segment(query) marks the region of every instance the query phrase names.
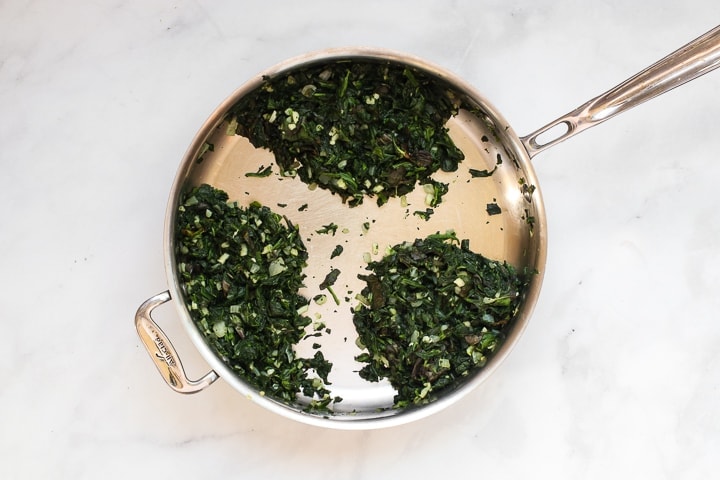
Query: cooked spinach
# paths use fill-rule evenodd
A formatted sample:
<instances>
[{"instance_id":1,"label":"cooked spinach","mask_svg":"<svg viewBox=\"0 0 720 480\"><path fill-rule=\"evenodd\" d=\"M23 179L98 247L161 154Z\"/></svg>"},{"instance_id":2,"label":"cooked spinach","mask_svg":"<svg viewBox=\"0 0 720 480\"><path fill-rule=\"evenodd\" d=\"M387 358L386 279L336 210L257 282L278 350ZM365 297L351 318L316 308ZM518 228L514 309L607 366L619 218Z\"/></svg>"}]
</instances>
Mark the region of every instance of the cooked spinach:
<instances>
[{"instance_id":1,"label":"cooked spinach","mask_svg":"<svg viewBox=\"0 0 720 480\"><path fill-rule=\"evenodd\" d=\"M337 231L338 227L338 225L334 223L329 223L331 224L323 225L322 229L316 230L316 233L321 234L332 234L333 237Z\"/></svg>"},{"instance_id":2,"label":"cooked spinach","mask_svg":"<svg viewBox=\"0 0 720 480\"><path fill-rule=\"evenodd\" d=\"M424 220L428 221L433 214L435 209L427 208L423 211L414 211L413 214L423 219Z\"/></svg>"},{"instance_id":3,"label":"cooked spinach","mask_svg":"<svg viewBox=\"0 0 720 480\"><path fill-rule=\"evenodd\" d=\"M322 290L326 290L330 293L334 300L337 305L339 305L340 301L338 297L334 291L332 287L335 283L341 272L339 269L331 268L331 270L326 276L324 280L320 283L319 288Z\"/></svg>"},{"instance_id":4,"label":"cooked spinach","mask_svg":"<svg viewBox=\"0 0 720 480\"><path fill-rule=\"evenodd\" d=\"M469 169L469 172L472 178L479 178L490 177L494 173L497 168L497 166L496 166L491 170L485 170Z\"/></svg>"},{"instance_id":5,"label":"cooked spinach","mask_svg":"<svg viewBox=\"0 0 720 480\"><path fill-rule=\"evenodd\" d=\"M292 72L264 78L263 85L244 97L230 109L228 116L230 131L247 137L254 146L268 148L273 152L283 175L298 175L303 182L317 185L339 195L351 206L361 204L365 196L377 197L378 206L386 203L390 197L406 195L418 184L430 184L432 174L439 170L448 172L456 170L464 155L454 144L445 125L450 117L457 114L460 102L456 94L440 80L415 69L386 62L354 59L334 61L328 64L307 66ZM432 206L437 205L446 191L441 189Z\"/></svg>"},{"instance_id":6,"label":"cooked spinach","mask_svg":"<svg viewBox=\"0 0 720 480\"><path fill-rule=\"evenodd\" d=\"M313 399L309 408L323 409L332 401L326 386L331 365L319 350L310 358L299 358L293 348L304 337L304 328L312 322L304 313L310 301L297 293L304 281L303 269L306 264L308 253L299 235L299 229L286 218L257 203L245 207L228 201L227 193L207 185L201 185L186 192L180 199L175 226L175 255L179 280L183 290L185 303L197 327L209 345L235 373L257 388L260 393L292 404L299 393ZM319 378L310 378L313 371Z\"/></svg>"},{"instance_id":7,"label":"cooked spinach","mask_svg":"<svg viewBox=\"0 0 720 480\"><path fill-rule=\"evenodd\" d=\"M342 253L344 249L342 245L338 244L338 246L337 244L331 253L330 258L331 259L332 259L342 254Z\"/></svg>"},{"instance_id":8,"label":"cooked spinach","mask_svg":"<svg viewBox=\"0 0 720 480\"><path fill-rule=\"evenodd\" d=\"M500 214L502 213L502 209L501 208L497 203L493 202L494 203L490 203L486 204L486 210L487 214L491 216Z\"/></svg>"},{"instance_id":9,"label":"cooked spinach","mask_svg":"<svg viewBox=\"0 0 720 480\"><path fill-rule=\"evenodd\" d=\"M362 378L374 382L386 377L397 392L394 401L396 407L428 403L442 390L452 386L475 369L482 367L504 339L504 331L517 312L529 275L521 275L509 264L488 259L471 251L467 240L460 241L452 231L393 246L384 258L367 266L371 273L358 275L366 284L360 295L363 303L354 311L353 320L359 336L358 344L367 350L355 358L364 365L359 373Z\"/></svg>"},{"instance_id":10,"label":"cooked spinach","mask_svg":"<svg viewBox=\"0 0 720 480\"><path fill-rule=\"evenodd\" d=\"M483 178L492 176L499 166L502 165L502 156L498 153L496 156L496 163L492 170L479 170L470 168L469 172L472 178ZM483 136L483 141L487 141L487 137Z\"/></svg>"},{"instance_id":11,"label":"cooked spinach","mask_svg":"<svg viewBox=\"0 0 720 480\"><path fill-rule=\"evenodd\" d=\"M257 172L249 172L245 173L246 178L247 177L260 177L258 178L266 177L270 176L272 172L272 168L271 166L263 167L265 166L260 166Z\"/></svg>"},{"instance_id":12,"label":"cooked spinach","mask_svg":"<svg viewBox=\"0 0 720 480\"><path fill-rule=\"evenodd\" d=\"M339 269L332 268L330 272L326 276L319 286L321 290L332 286L336 282L338 277L341 272Z\"/></svg>"}]
</instances>

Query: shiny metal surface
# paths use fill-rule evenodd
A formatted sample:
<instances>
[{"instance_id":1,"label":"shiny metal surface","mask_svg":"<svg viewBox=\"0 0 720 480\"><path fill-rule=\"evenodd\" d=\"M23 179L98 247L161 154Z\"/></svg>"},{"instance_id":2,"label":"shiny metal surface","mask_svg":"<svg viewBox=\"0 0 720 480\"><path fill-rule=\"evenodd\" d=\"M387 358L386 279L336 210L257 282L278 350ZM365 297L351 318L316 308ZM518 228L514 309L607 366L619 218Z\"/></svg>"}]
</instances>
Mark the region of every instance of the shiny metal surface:
<instances>
[{"instance_id":1,"label":"shiny metal surface","mask_svg":"<svg viewBox=\"0 0 720 480\"><path fill-rule=\"evenodd\" d=\"M294 58L262 73L238 89L219 106L197 133L180 165L171 192L165 217L164 252L169 288L181 320L193 342L214 371L246 397L279 414L308 424L341 429L366 429L392 426L419 419L449 406L484 381L510 352L527 325L540 292L546 259L547 239L545 211L530 157L543 150L621 112L719 66L718 27L624 83L526 137L519 138L497 110L470 85L438 67L417 58L398 53L373 49L336 49ZM245 138L225 135L225 114L238 100L261 84L263 75L274 75L313 64L337 59L382 60L419 68L460 93L479 115L465 110L448 122L451 135L466 157L457 172L437 174L434 178L450 184L450 191L428 222L411 214L425 208L421 188L409 195L407 208L397 198L380 208L371 200L356 208L349 208L323 189L311 191L299 179L279 178L276 168L270 178L247 178L244 174L275 162L271 153L254 148ZM306 400L299 398L297 405L285 405L258 394L252 386L234 374L207 346L183 303L173 252L175 213L183 188L205 182L227 191L232 199L244 205L257 200L298 224L309 251L305 296L312 297L331 267L343 271L336 284L338 296L345 299L339 306L330 301L321 306L311 304L310 317L319 319L332 329L332 334L315 339L334 366L330 377L332 394L345 398L329 415L308 414L302 410ZM537 271L526 291L521 309L507 333L507 339L487 366L427 406L397 410L390 408L394 392L388 384L364 382L356 373L360 366L353 359L360 351L354 344L356 336L351 318L352 298L362 287L356 276L363 271L367 256L379 260L386 246L451 228L462 238L468 238L473 250L491 258L505 260L519 268L529 268ZM470 178L468 169L493 169L499 154L504 162L490 178ZM567 131L541 144L537 138L560 124ZM340 227L334 236L314 233L332 221ZM503 213L490 216L484 208L490 203L498 203ZM197 160L205 142L214 143L214 151ZM342 255L330 261L330 252L339 243L345 249ZM308 346L298 346L301 356ZM141 315L143 323L150 313ZM370 223L368 232L361 226Z\"/></svg>"},{"instance_id":2,"label":"shiny metal surface","mask_svg":"<svg viewBox=\"0 0 720 480\"><path fill-rule=\"evenodd\" d=\"M275 412L308 423L344 429L376 428L404 423L428 415L453 403L486 378L509 352L527 323L539 293L544 270L546 246L544 212L539 192L528 187L538 183L525 151L498 112L467 84L439 68L422 60L383 50L345 49L308 55L291 60L259 75L231 95L210 117L194 139L178 171L168 204L165 228L165 258L170 290L183 323L192 339L213 370L245 396ZM298 179L282 178L276 172L268 178L250 178L243 175L275 162L270 152L255 148L243 136L226 136L224 122L228 108L259 85L263 76L285 72L308 65L342 58L375 61L380 59L419 68L467 96L468 102L485 112L479 117L464 110L448 122L451 135L466 157L457 173L437 173L434 178L449 184L449 191L428 222L412 214L416 210L425 210L424 193L420 187L407 196L407 207L396 197L380 208L369 198L361 206L350 208L337 197L322 189L312 191ZM178 199L184 187L207 182L228 192L230 198L242 204L258 201L285 215L300 229L310 255L305 288L300 292L310 298L319 292L318 286L332 266L342 272L334 286L341 305L329 301L321 306L311 303L310 318L325 323L333 332L298 346L299 355L310 353L312 342L321 343L324 355L334 364L330 377L332 394L343 398L331 415L308 414L302 411L307 399L300 398L297 405L285 405L258 394L254 388L233 374L204 343L183 303L175 265L173 229ZM353 358L361 352L357 346L351 310L363 285L356 275L363 272L368 254L374 260L380 259L386 247L448 229L455 229L459 238L468 238L473 250L491 258L505 260L520 268L527 267L538 271L525 294L524 306L508 333L508 339L485 368L426 407L400 410L392 409L394 390L386 383L371 383L361 379L357 373L361 366ZM472 178L467 169L492 170L500 154L504 162L490 178ZM340 226L335 236L314 233L330 222ZM197 157L205 141L214 144L214 151L205 153L200 164ZM489 215L485 207L494 202L503 210L499 215ZM344 253L330 261L330 253L337 244L344 246ZM529 215L536 220L532 227L527 220Z\"/></svg>"},{"instance_id":3,"label":"shiny metal surface","mask_svg":"<svg viewBox=\"0 0 720 480\"><path fill-rule=\"evenodd\" d=\"M589 128L605 121L644 102L713 70L720 66L720 25L670 54L617 86L587 102L571 112L553 121L531 134L521 139L530 156L534 155Z\"/></svg>"},{"instance_id":4,"label":"shiny metal surface","mask_svg":"<svg viewBox=\"0 0 720 480\"><path fill-rule=\"evenodd\" d=\"M138 334L142 342L163 378L171 388L177 392L186 394L199 392L217 380L218 376L213 370L196 381L189 379L186 375L179 357L175 349L169 339L152 318L151 314L154 309L170 300L170 294L166 291L152 297L146 301L138 308L135 319L135 323Z\"/></svg>"}]
</instances>

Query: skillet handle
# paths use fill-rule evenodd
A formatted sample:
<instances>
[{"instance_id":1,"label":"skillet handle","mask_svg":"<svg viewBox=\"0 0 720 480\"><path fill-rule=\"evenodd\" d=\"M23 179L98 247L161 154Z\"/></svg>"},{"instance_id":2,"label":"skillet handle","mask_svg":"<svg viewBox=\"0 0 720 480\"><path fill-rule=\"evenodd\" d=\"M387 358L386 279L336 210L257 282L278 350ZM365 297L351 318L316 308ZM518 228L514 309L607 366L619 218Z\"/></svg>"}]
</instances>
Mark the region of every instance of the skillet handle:
<instances>
[{"instance_id":1,"label":"skillet handle","mask_svg":"<svg viewBox=\"0 0 720 480\"><path fill-rule=\"evenodd\" d=\"M171 299L169 290L149 298L138 309L135 318L135 324L139 337L162 376L170 387L177 392L186 394L199 392L214 382L218 377L217 372L211 371L200 379L195 381L188 379L175 349L169 339L151 317L152 311L158 306L167 302Z\"/></svg>"},{"instance_id":2,"label":"skillet handle","mask_svg":"<svg viewBox=\"0 0 720 480\"><path fill-rule=\"evenodd\" d=\"M538 153L614 116L713 70L720 66L720 25L672 53L615 87L529 135L520 139L531 158Z\"/></svg>"}]
</instances>

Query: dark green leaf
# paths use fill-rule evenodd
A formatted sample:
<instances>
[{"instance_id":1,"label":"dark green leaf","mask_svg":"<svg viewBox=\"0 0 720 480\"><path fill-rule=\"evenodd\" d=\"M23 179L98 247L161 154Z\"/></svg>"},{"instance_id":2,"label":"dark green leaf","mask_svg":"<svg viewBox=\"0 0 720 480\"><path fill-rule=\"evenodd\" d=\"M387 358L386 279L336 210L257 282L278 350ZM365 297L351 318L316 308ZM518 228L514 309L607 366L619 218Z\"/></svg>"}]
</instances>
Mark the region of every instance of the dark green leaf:
<instances>
[{"instance_id":1,"label":"dark green leaf","mask_svg":"<svg viewBox=\"0 0 720 480\"><path fill-rule=\"evenodd\" d=\"M304 336L304 328L312 322L302 313L310 301L297 293L302 286L308 253L300 237L298 228L283 217L256 202L244 207L228 201L227 193L207 185L202 185L188 191L182 196L175 225L175 259L185 304L197 327L213 350L239 375L266 395L293 404L299 392L314 398L311 409L324 408L331 400L323 382L315 382L307 376L311 369L325 380L332 365L316 354L312 359L297 358L293 348Z\"/></svg>"},{"instance_id":2,"label":"dark green leaf","mask_svg":"<svg viewBox=\"0 0 720 480\"><path fill-rule=\"evenodd\" d=\"M341 255L344 249L342 245L336 245L336 246L333 250L330 257L331 259Z\"/></svg>"},{"instance_id":3,"label":"dark green leaf","mask_svg":"<svg viewBox=\"0 0 720 480\"><path fill-rule=\"evenodd\" d=\"M263 169L262 165L258 170L257 172L249 172L245 173L245 177L265 177L269 176L272 172L272 170L271 166L265 167Z\"/></svg>"},{"instance_id":4,"label":"dark green leaf","mask_svg":"<svg viewBox=\"0 0 720 480\"><path fill-rule=\"evenodd\" d=\"M320 289L326 289L331 286L336 282L338 277L341 272L339 269L335 269L333 268L326 276L322 283L319 286Z\"/></svg>"},{"instance_id":5,"label":"dark green leaf","mask_svg":"<svg viewBox=\"0 0 720 480\"><path fill-rule=\"evenodd\" d=\"M271 149L283 175L298 175L302 181L319 186L339 195L351 206L361 204L365 196L376 197L379 205L386 203L390 197L406 195L419 184L426 184L437 170L455 171L464 157L449 136L445 124L460 108L459 96L440 80L413 69L384 62L364 61L356 59L351 62L342 60L329 64L308 67L271 78L266 77L262 86L241 99L229 112L229 121L237 123L236 132L247 137L254 146ZM440 190L436 202L440 201L446 191Z\"/></svg>"},{"instance_id":6,"label":"dark green leaf","mask_svg":"<svg viewBox=\"0 0 720 480\"><path fill-rule=\"evenodd\" d=\"M472 178L482 178L491 176L496 170L498 168L496 167L492 169L494 170L489 171L487 170L483 170L469 169L469 172Z\"/></svg>"},{"instance_id":7,"label":"dark green leaf","mask_svg":"<svg viewBox=\"0 0 720 480\"><path fill-rule=\"evenodd\" d=\"M501 214L502 210L501 209L497 203L490 203L486 205L486 210L489 216L490 215L494 215Z\"/></svg>"},{"instance_id":8,"label":"dark green leaf","mask_svg":"<svg viewBox=\"0 0 720 480\"><path fill-rule=\"evenodd\" d=\"M490 260L471 251L466 240L459 241L453 232L446 232L394 246L386 257L367 266L373 273L358 276L368 284L360 294L368 301L355 310L353 320L361 342L368 351L357 356L356 360L365 364L359 374L363 378L372 382L387 378L396 390L395 405L399 407L430 402L439 391L452 386L475 369L482 367L504 339L504 330L515 316L528 278L517 274L513 267L505 263Z\"/></svg>"},{"instance_id":9,"label":"dark green leaf","mask_svg":"<svg viewBox=\"0 0 720 480\"><path fill-rule=\"evenodd\" d=\"M334 223L329 223L331 224L325 225L320 229L315 231L317 232L315 233L322 234L331 234L334 236L339 226Z\"/></svg>"}]
</instances>

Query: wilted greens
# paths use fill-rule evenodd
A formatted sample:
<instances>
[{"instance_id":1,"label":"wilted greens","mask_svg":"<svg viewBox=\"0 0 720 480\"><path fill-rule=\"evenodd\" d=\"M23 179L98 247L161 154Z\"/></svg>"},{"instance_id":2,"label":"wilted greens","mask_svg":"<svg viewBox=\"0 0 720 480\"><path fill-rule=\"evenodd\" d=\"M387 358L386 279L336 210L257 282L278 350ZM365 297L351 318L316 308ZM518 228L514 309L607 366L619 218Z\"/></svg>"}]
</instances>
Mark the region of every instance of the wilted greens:
<instances>
[{"instance_id":1,"label":"wilted greens","mask_svg":"<svg viewBox=\"0 0 720 480\"><path fill-rule=\"evenodd\" d=\"M381 62L354 59L309 67L265 79L261 87L242 98L228 113L229 131L246 136L254 146L267 148L272 151L283 175L298 175L303 182L320 186L337 194L352 207L362 203L365 196L377 197L378 206L386 203L390 197L406 195L419 184L433 186L439 191L430 206L437 206L448 186L429 178L436 171L456 171L463 155L450 138L445 124L449 118L457 113L460 102L454 93L440 81L412 68Z\"/></svg>"},{"instance_id":2,"label":"wilted greens","mask_svg":"<svg viewBox=\"0 0 720 480\"><path fill-rule=\"evenodd\" d=\"M303 285L304 269L308 255L297 228L287 219L256 203L244 207L228 201L227 193L207 185L202 185L186 192L180 200L175 227L175 251L178 274L187 307L195 323L207 342L231 369L254 386L263 394L292 403L299 393L314 399L309 408L323 408L332 401L326 386L331 365L318 350L312 358L298 358L293 347L305 336L305 327L312 322L304 313L310 301L297 293Z\"/></svg>"},{"instance_id":3,"label":"wilted greens","mask_svg":"<svg viewBox=\"0 0 720 480\"><path fill-rule=\"evenodd\" d=\"M331 366L315 343L313 358L298 358L294 348L305 336L320 336L320 332L305 334L311 319L304 315L310 301L298 293L303 284L308 254L295 224L255 202L246 207L228 201L227 194L206 184L187 191L179 201L175 233L175 251L178 275L188 310L207 342L229 367L263 394L293 404L300 393L312 399L308 409L323 410L342 399L331 397L327 379ZM530 274L519 273L508 263L491 260L470 250L468 240L459 240L452 231L392 246L381 260L368 263L368 273L357 275L367 283L360 294L361 303L352 313L360 347L366 350L355 358L365 364L359 372L362 378L375 382L386 377L397 391L394 404L398 408L431 402L441 390L451 387L487 361L504 339L504 331L517 312ZM333 267L319 287L340 303L332 288L341 272ZM325 303L327 296L320 294L313 298L318 305Z\"/></svg>"},{"instance_id":4,"label":"wilted greens","mask_svg":"<svg viewBox=\"0 0 720 480\"><path fill-rule=\"evenodd\" d=\"M359 345L367 350L356 358L365 364L359 374L363 378L372 382L386 377L396 390L395 407L431 402L438 391L451 386L477 368L482 367L504 339L504 330L517 312L527 278L518 274L510 264L491 260L471 251L466 240L459 241L453 232L449 232L397 245L382 259L367 265L371 273L358 275L368 283L361 293L362 304L355 310L353 320L359 336Z\"/></svg>"}]
</instances>

